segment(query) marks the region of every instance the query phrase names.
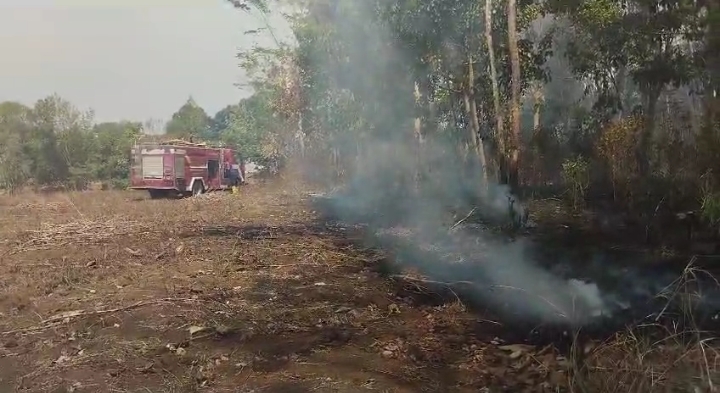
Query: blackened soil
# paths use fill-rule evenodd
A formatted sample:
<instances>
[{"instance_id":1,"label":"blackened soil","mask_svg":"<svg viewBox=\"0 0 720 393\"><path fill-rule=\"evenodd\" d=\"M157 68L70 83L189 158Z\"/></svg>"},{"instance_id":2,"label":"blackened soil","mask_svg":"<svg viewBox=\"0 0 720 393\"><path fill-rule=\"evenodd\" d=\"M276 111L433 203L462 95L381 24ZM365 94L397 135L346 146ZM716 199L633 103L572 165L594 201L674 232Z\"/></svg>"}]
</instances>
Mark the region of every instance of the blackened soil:
<instances>
[{"instance_id":1,"label":"blackened soil","mask_svg":"<svg viewBox=\"0 0 720 393\"><path fill-rule=\"evenodd\" d=\"M693 331L700 329L709 333L719 331L720 289L710 270L690 275L682 264L648 264L639 253L604 249L586 241L572 244L565 241L553 241L551 236L540 236L529 234L519 238L503 238L502 231L484 231L477 225L462 235L462 242L472 239L503 243L522 242L524 259L562 279L574 279L596 284L606 301L611 304L609 312L593 317L590 321L579 324L570 320L549 322L545 319L530 315L501 301L502 295L494 288L499 284L475 267L485 261L472 249L447 241L447 230L435 238L433 234L411 235L379 235L377 224L373 229L360 220L339 223L327 198L317 198L314 205L322 214L322 218L317 224L317 230L325 233L332 232L342 242L365 248L376 256L379 249L385 257L374 261L373 269L396 282L397 294L409 302L434 305L459 300L484 318L498 321L495 325L484 325L482 334L500 337L510 342L525 342L537 345L555 344L558 348L568 348L575 335L581 339L605 339L622 330L636 328L648 335L666 334L668 328L683 332L686 323L691 325ZM430 277L425 280L412 279L401 274L409 266ZM692 308L688 308L685 293L704 293ZM463 263L446 263L448 255L458 250L463 255ZM705 267L714 265L703 260ZM434 238L441 240L433 245Z\"/></svg>"}]
</instances>

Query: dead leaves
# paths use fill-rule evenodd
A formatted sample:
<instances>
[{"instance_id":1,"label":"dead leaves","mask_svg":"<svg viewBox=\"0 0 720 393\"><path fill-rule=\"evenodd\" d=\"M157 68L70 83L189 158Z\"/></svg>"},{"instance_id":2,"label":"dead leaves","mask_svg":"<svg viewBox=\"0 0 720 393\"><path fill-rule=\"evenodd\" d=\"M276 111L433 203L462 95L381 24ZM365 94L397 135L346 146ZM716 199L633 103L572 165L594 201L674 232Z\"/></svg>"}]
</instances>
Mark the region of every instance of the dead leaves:
<instances>
[{"instance_id":1,"label":"dead leaves","mask_svg":"<svg viewBox=\"0 0 720 393\"><path fill-rule=\"evenodd\" d=\"M202 332L209 330L209 328L201 326L197 326L193 325L188 328L191 337Z\"/></svg>"},{"instance_id":2,"label":"dead leaves","mask_svg":"<svg viewBox=\"0 0 720 393\"><path fill-rule=\"evenodd\" d=\"M510 353L509 358L512 359L516 359L520 357L525 353L534 350L535 348L534 346L519 344L514 344L510 345L506 345L497 347L502 350Z\"/></svg>"}]
</instances>

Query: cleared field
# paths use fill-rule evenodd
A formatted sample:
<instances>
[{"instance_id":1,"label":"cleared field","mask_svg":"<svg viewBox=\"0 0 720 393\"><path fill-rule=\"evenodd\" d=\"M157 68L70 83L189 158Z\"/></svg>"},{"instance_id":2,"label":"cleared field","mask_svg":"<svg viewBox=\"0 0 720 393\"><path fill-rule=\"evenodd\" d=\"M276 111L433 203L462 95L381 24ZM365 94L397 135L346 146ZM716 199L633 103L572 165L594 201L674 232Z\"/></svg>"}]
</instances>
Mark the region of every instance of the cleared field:
<instances>
[{"instance_id":1,"label":"cleared field","mask_svg":"<svg viewBox=\"0 0 720 393\"><path fill-rule=\"evenodd\" d=\"M569 384L568 361L551 348L537 348L501 342L488 332L497 331L498 325L467 312L459 301L431 304L411 295L424 289L386 280L374 271L379 256L353 245L343 236L316 222L302 188L290 185L247 185L238 196L221 193L180 200L148 200L142 192L92 192L0 197L0 391L65 392L396 392L559 391ZM623 378L642 381L647 368L627 360L637 355L614 344L606 346L595 373L604 382L614 373L606 365L624 365ZM662 358L671 354L659 351L652 356ZM649 376L660 381L667 376Z\"/></svg>"}]
</instances>

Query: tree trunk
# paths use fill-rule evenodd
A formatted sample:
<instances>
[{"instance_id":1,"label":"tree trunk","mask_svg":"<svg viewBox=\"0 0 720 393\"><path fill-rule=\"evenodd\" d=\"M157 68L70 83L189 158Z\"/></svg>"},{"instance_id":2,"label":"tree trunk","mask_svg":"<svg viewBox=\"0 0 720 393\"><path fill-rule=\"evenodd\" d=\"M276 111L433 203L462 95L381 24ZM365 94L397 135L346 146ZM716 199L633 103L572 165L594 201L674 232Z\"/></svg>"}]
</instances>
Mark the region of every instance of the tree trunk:
<instances>
[{"instance_id":1,"label":"tree trunk","mask_svg":"<svg viewBox=\"0 0 720 393\"><path fill-rule=\"evenodd\" d=\"M509 167L509 183L512 190L516 191L520 184L519 172L520 168L520 148L521 140L520 117L520 68L516 21L516 0L508 0L507 4L508 32L508 43L509 55L511 66L511 100L510 104L511 120L511 151Z\"/></svg>"},{"instance_id":2,"label":"tree trunk","mask_svg":"<svg viewBox=\"0 0 720 393\"><path fill-rule=\"evenodd\" d=\"M301 158L305 158L305 152L306 148L305 143L305 133L303 127L303 117L302 113L299 113L298 120L298 132L299 142L300 154Z\"/></svg>"},{"instance_id":3,"label":"tree trunk","mask_svg":"<svg viewBox=\"0 0 720 393\"><path fill-rule=\"evenodd\" d=\"M616 82L614 86L618 102L618 107L611 120L611 123L614 124L618 123L623 117L626 111L626 95L627 73L627 66L621 66L615 74L615 78Z\"/></svg>"},{"instance_id":4,"label":"tree trunk","mask_svg":"<svg viewBox=\"0 0 720 393\"><path fill-rule=\"evenodd\" d=\"M474 83L475 83L474 67L472 55L468 55L468 75L467 86L464 90L465 109L470 119L469 136L468 140L471 148L473 149L477 157L481 170L483 182L481 186L481 196L486 193L489 182L487 170L487 163L484 144L480 136L479 122L476 103Z\"/></svg>"},{"instance_id":5,"label":"tree trunk","mask_svg":"<svg viewBox=\"0 0 720 393\"><path fill-rule=\"evenodd\" d=\"M422 126L422 115L421 111L423 99L419 81L414 82L414 92L416 116L414 120L414 133L416 146L415 157L415 166L414 187L416 192L419 192L420 188L420 181L425 170L422 157L424 153L423 145L424 140Z\"/></svg>"},{"instance_id":6,"label":"tree trunk","mask_svg":"<svg viewBox=\"0 0 720 393\"><path fill-rule=\"evenodd\" d=\"M526 183L533 186L544 183L543 154L547 153L544 144L536 144L527 150L534 152L531 156L532 164L527 167L531 167L530 173L526 173L524 179ZM532 85L533 119L533 137L537 140L543 140L541 126L541 113L544 102L544 93L541 81L535 81Z\"/></svg>"},{"instance_id":7,"label":"tree trunk","mask_svg":"<svg viewBox=\"0 0 720 393\"><path fill-rule=\"evenodd\" d=\"M496 125L494 136L495 142L497 146L498 173L496 175L499 182L505 182L506 178L506 173L507 151L505 146L506 136L504 130L503 112L501 107L498 78L497 74L492 33L492 0L486 0L484 13L485 23L485 37L488 53L491 82L493 97L493 103L495 115Z\"/></svg>"},{"instance_id":8,"label":"tree trunk","mask_svg":"<svg viewBox=\"0 0 720 393\"><path fill-rule=\"evenodd\" d=\"M414 120L414 134L417 141L421 143L423 138L422 133L422 118L420 113L420 109L422 100L422 95L420 91L420 84L416 81L414 84L414 95L416 106L416 116Z\"/></svg>"},{"instance_id":9,"label":"tree trunk","mask_svg":"<svg viewBox=\"0 0 720 393\"><path fill-rule=\"evenodd\" d=\"M331 149L331 158L332 166L334 170L335 179L336 181L340 181L342 177L342 171L341 166L339 149L335 147L334 147L332 148Z\"/></svg>"},{"instance_id":10,"label":"tree trunk","mask_svg":"<svg viewBox=\"0 0 720 393\"><path fill-rule=\"evenodd\" d=\"M542 84L539 82L534 82L533 85L533 93L532 91L533 99L533 129L536 133L540 129L541 125L541 111L544 104L544 94Z\"/></svg>"},{"instance_id":11,"label":"tree trunk","mask_svg":"<svg viewBox=\"0 0 720 393\"><path fill-rule=\"evenodd\" d=\"M652 139L655 135L657 107L661 90L659 87L651 87L645 93L644 123L640 133L639 140L636 147L636 157L638 170L638 174L641 179L645 179L649 174L650 169L649 156Z\"/></svg>"},{"instance_id":12,"label":"tree trunk","mask_svg":"<svg viewBox=\"0 0 720 393\"><path fill-rule=\"evenodd\" d=\"M472 175L469 166L471 160L470 153L472 150L470 142L467 138L457 145L457 153L459 157L462 157L462 177L468 177ZM451 111L453 115L453 124L460 124L462 120L458 113L458 111L455 107L455 101L452 101L450 105L452 107ZM469 94L466 94L466 90L463 83L460 89L463 93L463 96L465 112L466 113L469 106Z\"/></svg>"},{"instance_id":13,"label":"tree trunk","mask_svg":"<svg viewBox=\"0 0 720 393\"><path fill-rule=\"evenodd\" d=\"M708 27L706 33L706 65L708 73L710 76L710 85L706 94L706 107L708 122L708 126L714 129L720 121L720 21L720 0L710 0L707 2L708 10Z\"/></svg>"}]
</instances>

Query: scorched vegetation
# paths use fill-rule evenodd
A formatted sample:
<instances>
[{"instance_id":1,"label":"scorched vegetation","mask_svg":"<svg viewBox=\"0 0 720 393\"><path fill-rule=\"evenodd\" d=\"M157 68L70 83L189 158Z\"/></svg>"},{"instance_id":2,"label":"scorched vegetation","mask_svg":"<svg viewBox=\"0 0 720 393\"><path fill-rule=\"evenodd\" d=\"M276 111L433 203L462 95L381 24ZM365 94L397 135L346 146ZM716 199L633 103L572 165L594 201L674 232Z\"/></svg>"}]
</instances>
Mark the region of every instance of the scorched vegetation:
<instances>
[{"instance_id":1,"label":"scorched vegetation","mask_svg":"<svg viewBox=\"0 0 720 393\"><path fill-rule=\"evenodd\" d=\"M720 3L716 1L342 0L272 1L231 1L240 12L250 12L263 24L245 35L271 33L275 46L246 49L238 55L253 94L211 116L190 98L161 130L151 122L94 123L92 115L55 95L28 106L12 102L0 103L0 386L20 391L334 391L511 391L632 392L715 391L719 382L717 344L720 289L715 277L720 241L720 100ZM124 190L129 170L129 146L153 131L167 134L156 138L194 138L232 146L250 161L264 165L275 179L252 182L238 194L216 193L180 200L151 200ZM290 36L280 38L268 21L285 20Z\"/></svg>"},{"instance_id":2,"label":"scorched vegetation","mask_svg":"<svg viewBox=\"0 0 720 393\"><path fill-rule=\"evenodd\" d=\"M0 245L2 284L0 335L0 384L10 391L229 392L479 391L566 391L582 387L590 391L647 391L675 387L690 388L716 376L713 343L677 331L655 340L623 330L603 341L587 339L575 342L582 349L523 343L525 331L468 307L450 283L433 282L413 269L396 270L385 252L365 248L367 228L330 223L313 209L306 187L288 182L246 186L242 195L219 193L182 200L149 200L143 192L95 191L42 195L24 194L0 199L2 238Z\"/></svg>"}]
</instances>

